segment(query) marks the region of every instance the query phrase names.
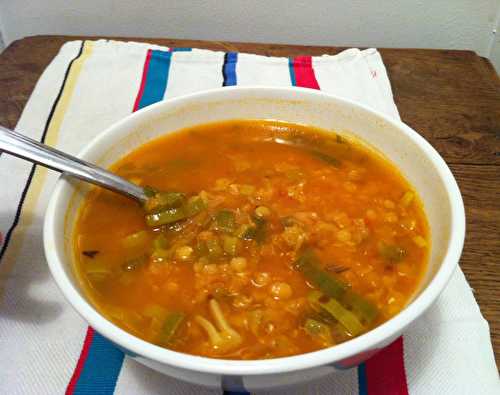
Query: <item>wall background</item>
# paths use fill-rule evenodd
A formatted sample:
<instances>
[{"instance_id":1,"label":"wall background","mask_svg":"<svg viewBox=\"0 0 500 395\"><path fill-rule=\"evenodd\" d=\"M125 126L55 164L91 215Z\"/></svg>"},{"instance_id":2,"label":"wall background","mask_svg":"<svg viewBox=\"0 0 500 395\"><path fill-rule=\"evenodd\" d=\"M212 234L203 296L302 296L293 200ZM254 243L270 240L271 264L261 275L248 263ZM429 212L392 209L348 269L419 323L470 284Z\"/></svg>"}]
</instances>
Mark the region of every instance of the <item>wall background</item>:
<instances>
[{"instance_id":1,"label":"wall background","mask_svg":"<svg viewBox=\"0 0 500 395\"><path fill-rule=\"evenodd\" d=\"M8 0L0 0L0 30L6 45L17 39L30 35L45 34L70 34L159 37L327 45L354 46L471 49L483 56L491 57L500 71L500 34L494 35L494 29L498 27L500 0L247 0Z\"/></svg>"}]
</instances>

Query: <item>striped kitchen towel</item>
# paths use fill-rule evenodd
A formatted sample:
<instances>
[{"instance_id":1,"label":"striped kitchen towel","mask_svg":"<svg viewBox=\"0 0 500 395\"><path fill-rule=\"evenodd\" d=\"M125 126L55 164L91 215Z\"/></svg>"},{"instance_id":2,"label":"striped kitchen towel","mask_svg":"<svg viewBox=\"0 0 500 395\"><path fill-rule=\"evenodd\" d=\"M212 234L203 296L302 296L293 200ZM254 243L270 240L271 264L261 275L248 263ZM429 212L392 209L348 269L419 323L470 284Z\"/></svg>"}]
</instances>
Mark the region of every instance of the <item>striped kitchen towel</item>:
<instances>
[{"instance_id":1,"label":"striped kitchen towel","mask_svg":"<svg viewBox=\"0 0 500 395\"><path fill-rule=\"evenodd\" d=\"M161 100L196 91L232 85L298 86L318 89L361 102L394 118L399 118L382 58L376 49L363 50L351 49L334 56L278 58L231 52L226 53L186 48L171 49L145 44L99 40L95 41L73 41L65 44L40 78L17 126L18 130L44 143L75 154L98 133L130 113ZM221 394L223 390L211 390L190 385L162 375L133 361L86 324L62 297L49 273L42 249L42 222L45 209L58 174L3 154L0 158L0 233L4 234L0 242L0 394L197 394ZM488 325L482 316L462 272L458 270L435 305L399 339L362 365L282 392L288 394L500 394L500 385L491 345ZM279 394L279 390L269 390L265 394Z\"/></svg>"}]
</instances>

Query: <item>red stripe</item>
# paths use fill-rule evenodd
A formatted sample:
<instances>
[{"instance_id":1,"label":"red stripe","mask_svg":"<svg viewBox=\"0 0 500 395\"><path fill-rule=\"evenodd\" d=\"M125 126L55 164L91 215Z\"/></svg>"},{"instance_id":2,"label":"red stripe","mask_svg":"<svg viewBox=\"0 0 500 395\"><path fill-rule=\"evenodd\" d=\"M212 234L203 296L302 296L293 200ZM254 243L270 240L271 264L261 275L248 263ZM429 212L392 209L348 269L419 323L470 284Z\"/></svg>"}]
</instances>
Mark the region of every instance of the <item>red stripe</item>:
<instances>
[{"instance_id":1,"label":"red stripe","mask_svg":"<svg viewBox=\"0 0 500 395\"><path fill-rule=\"evenodd\" d=\"M401 337L365 362L366 367L367 395L408 395L408 390L404 363L403 344L403 338Z\"/></svg>"},{"instance_id":2,"label":"red stripe","mask_svg":"<svg viewBox=\"0 0 500 395\"><path fill-rule=\"evenodd\" d=\"M293 67L295 75L296 86L310 88L319 90L320 88L315 76L315 74L312 65L312 56L299 56L294 58L293 63Z\"/></svg>"},{"instance_id":3,"label":"red stripe","mask_svg":"<svg viewBox=\"0 0 500 395\"><path fill-rule=\"evenodd\" d=\"M94 330L89 325L86 335L82 349L78 362L71 379L66 390L66 395L72 395L74 391L76 385L83 369L94 335Z\"/></svg>"},{"instance_id":4,"label":"red stripe","mask_svg":"<svg viewBox=\"0 0 500 395\"><path fill-rule=\"evenodd\" d=\"M146 59L144 65L143 70L140 87L134 105L133 110L134 112L138 110L139 104L141 100L145 87L148 71L151 57L152 51L150 48L147 53Z\"/></svg>"}]
</instances>

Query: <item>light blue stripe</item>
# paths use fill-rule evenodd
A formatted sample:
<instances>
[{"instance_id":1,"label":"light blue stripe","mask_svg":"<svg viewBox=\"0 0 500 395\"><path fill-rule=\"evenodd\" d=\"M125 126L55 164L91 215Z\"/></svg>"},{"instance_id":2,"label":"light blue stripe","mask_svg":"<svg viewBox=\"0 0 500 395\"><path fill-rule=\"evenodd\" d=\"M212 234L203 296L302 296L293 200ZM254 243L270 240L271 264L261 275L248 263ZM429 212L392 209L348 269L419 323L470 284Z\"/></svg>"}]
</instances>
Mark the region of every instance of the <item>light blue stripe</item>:
<instances>
[{"instance_id":1,"label":"light blue stripe","mask_svg":"<svg viewBox=\"0 0 500 395\"><path fill-rule=\"evenodd\" d=\"M296 79L294 70L293 65L293 58L289 58L288 62L290 77L292 86L296 86Z\"/></svg>"},{"instance_id":2,"label":"light blue stripe","mask_svg":"<svg viewBox=\"0 0 500 395\"><path fill-rule=\"evenodd\" d=\"M96 332L94 332L86 360L79 378L75 386L73 394L78 395L89 395L91 394L110 395L114 393L117 380L124 358L124 353L114 346L114 344Z\"/></svg>"},{"instance_id":3,"label":"light blue stripe","mask_svg":"<svg viewBox=\"0 0 500 395\"><path fill-rule=\"evenodd\" d=\"M152 50L146 81L143 94L139 103L138 109L140 109L157 102L163 99L167 88L172 56L172 52L188 52L192 50L192 48L186 48L180 47L178 48L173 48L171 52L156 50Z\"/></svg>"},{"instance_id":4,"label":"light blue stripe","mask_svg":"<svg viewBox=\"0 0 500 395\"><path fill-rule=\"evenodd\" d=\"M157 50L152 50L148 71L146 78L146 81L144 89L138 108L140 109L157 102L163 99L167 86L169 73L171 62L172 52L169 52Z\"/></svg>"}]
</instances>

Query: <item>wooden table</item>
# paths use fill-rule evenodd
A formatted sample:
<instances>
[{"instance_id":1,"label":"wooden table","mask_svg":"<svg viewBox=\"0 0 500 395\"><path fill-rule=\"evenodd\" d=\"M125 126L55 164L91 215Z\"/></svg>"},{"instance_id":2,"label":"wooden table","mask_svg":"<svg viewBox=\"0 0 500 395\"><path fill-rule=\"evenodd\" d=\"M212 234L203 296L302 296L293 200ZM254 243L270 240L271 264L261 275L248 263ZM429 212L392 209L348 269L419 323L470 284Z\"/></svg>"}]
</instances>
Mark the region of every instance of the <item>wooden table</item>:
<instances>
[{"instance_id":1,"label":"wooden table","mask_svg":"<svg viewBox=\"0 0 500 395\"><path fill-rule=\"evenodd\" d=\"M497 363L500 368L500 92L499 79L489 61L469 51L404 49L380 49L389 74L396 102L403 121L421 133L443 156L457 179L464 198L467 217L467 232L465 245L460 264L475 294L484 316L489 321ZM0 124L14 128L39 76L65 41L90 37L36 36L14 42L0 56ZM123 39L128 40L152 42L162 45L177 47L195 47L226 51L236 51L278 56L334 54L344 49L336 47L300 46L161 39Z\"/></svg>"}]
</instances>

